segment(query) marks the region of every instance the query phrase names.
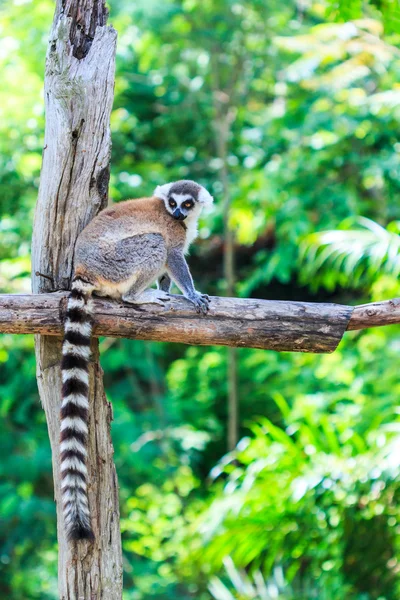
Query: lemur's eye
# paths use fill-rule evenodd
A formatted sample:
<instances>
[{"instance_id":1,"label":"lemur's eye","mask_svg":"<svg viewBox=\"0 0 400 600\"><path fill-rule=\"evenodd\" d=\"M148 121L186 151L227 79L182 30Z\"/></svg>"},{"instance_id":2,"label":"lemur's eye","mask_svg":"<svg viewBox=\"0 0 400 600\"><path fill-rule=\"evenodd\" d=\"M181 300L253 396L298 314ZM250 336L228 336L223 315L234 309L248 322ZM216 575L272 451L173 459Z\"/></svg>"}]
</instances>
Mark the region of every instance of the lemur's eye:
<instances>
[{"instance_id":1,"label":"lemur's eye","mask_svg":"<svg viewBox=\"0 0 400 600\"><path fill-rule=\"evenodd\" d=\"M183 206L188 209L192 207L193 206L193 202L191 201L187 201L183 203Z\"/></svg>"},{"instance_id":2,"label":"lemur's eye","mask_svg":"<svg viewBox=\"0 0 400 600\"><path fill-rule=\"evenodd\" d=\"M169 200L169 204L171 208L175 208L177 205L177 204L174 200L170 199L172 200Z\"/></svg>"}]
</instances>

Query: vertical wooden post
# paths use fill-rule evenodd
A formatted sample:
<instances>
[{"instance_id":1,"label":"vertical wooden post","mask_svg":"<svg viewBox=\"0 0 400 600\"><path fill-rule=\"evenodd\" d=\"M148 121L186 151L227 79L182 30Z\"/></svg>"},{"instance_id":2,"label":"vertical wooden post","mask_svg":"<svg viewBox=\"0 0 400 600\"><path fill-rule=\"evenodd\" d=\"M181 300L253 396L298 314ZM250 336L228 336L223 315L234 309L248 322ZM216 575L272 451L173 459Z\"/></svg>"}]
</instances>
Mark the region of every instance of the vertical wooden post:
<instances>
[{"instance_id":1,"label":"vertical wooden post","mask_svg":"<svg viewBox=\"0 0 400 600\"><path fill-rule=\"evenodd\" d=\"M106 24L108 14L103 0L57 0L55 14L47 52L45 82L46 128L40 186L36 210L32 248L33 291L39 293L68 288L72 274L74 247L78 234L107 202L111 144L109 122L113 99L115 62L116 32ZM56 337L36 336L37 376L40 395L46 414L53 458L54 481L58 520L59 560L59 595L62 600L120 600L122 596L122 564L119 521L118 491L110 432L112 411L104 393L101 368L98 361L98 342L93 341L90 374L90 409L88 465L89 499L95 536L94 544L83 542L66 544L60 498L59 459L59 412L61 397L60 359L61 339Z\"/></svg>"}]
</instances>

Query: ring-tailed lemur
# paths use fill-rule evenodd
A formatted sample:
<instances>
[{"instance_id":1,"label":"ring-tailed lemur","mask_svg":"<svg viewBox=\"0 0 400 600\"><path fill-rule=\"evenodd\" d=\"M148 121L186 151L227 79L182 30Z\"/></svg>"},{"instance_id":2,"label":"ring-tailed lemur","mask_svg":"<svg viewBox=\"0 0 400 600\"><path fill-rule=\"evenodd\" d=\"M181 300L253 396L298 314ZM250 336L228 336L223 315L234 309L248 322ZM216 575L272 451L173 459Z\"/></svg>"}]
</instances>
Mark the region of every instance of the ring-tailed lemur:
<instances>
[{"instance_id":1,"label":"ring-tailed lemur","mask_svg":"<svg viewBox=\"0 0 400 600\"><path fill-rule=\"evenodd\" d=\"M197 233L197 222L203 207L212 203L213 198L203 187L192 181L183 180L157 187L153 197L121 202L102 211L82 232L78 238L75 251L75 270L66 313L62 363L62 381L61 436L60 443L63 511L68 540L93 539L87 490L87 456L89 379L88 374L93 312L92 293L136 304L147 303L163 303L169 300L168 294L172 279L182 291L185 297L193 303L197 311L206 314L209 306L209 297L196 291L184 255ZM159 289L148 289L156 280Z\"/></svg>"}]
</instances>

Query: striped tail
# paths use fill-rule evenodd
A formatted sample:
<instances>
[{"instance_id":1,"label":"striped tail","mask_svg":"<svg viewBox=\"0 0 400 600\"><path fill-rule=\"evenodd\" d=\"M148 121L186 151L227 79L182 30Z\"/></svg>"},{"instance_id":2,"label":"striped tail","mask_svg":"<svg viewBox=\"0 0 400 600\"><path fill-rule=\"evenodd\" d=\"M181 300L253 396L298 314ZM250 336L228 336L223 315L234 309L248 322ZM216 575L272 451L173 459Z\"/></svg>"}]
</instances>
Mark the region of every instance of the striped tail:
<instances>
[{"instance_id":1,"label":"striped tail","mask_svg":"<svg viewBox=\"0 0 400 600\"><path fill-rule=\"evenodd\" d=\"M91 297L93 286L79 278L74 278L67 306L61 368L63 385L62 390L61 425L60 444L61 480L63 511L67 537L70 541L82 539L94 540L94 536L91 526L87 490L87 446L88 432L89 386L88 365L89 365L93 307Z\"/></svg>"}]
</instances>

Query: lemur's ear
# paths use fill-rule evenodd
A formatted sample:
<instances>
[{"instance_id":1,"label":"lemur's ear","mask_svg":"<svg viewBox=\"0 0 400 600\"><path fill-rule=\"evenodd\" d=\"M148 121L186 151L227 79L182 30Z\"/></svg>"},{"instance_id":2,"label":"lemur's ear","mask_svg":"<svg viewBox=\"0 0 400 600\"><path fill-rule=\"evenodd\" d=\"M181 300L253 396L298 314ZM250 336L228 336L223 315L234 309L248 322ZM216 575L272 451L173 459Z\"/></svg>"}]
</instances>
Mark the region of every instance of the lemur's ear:
<instances>
[{"instance_id":1,"label":"lemur's ear","mask_svg":"<svg viewBox=\"0 0 400 600\"><path fill-rule=\"evenodd\" d=\"M201 187L198 196L198 201L205 206L210 206L213 202L213 198L209 193L204 187Z\"/></svg>"},{"instance_id":2,"label":"lemur's ear","mask_svg":"<svg viewBox=\"0 0 400 600\"><path fill-rule=\"evenodd\" d=\"M165 201L167 200L170 189L172 185L172 183L168 183L160 186L157 186L154 191L154 196L164 200Z\"/></svg>"}]
</instances>

